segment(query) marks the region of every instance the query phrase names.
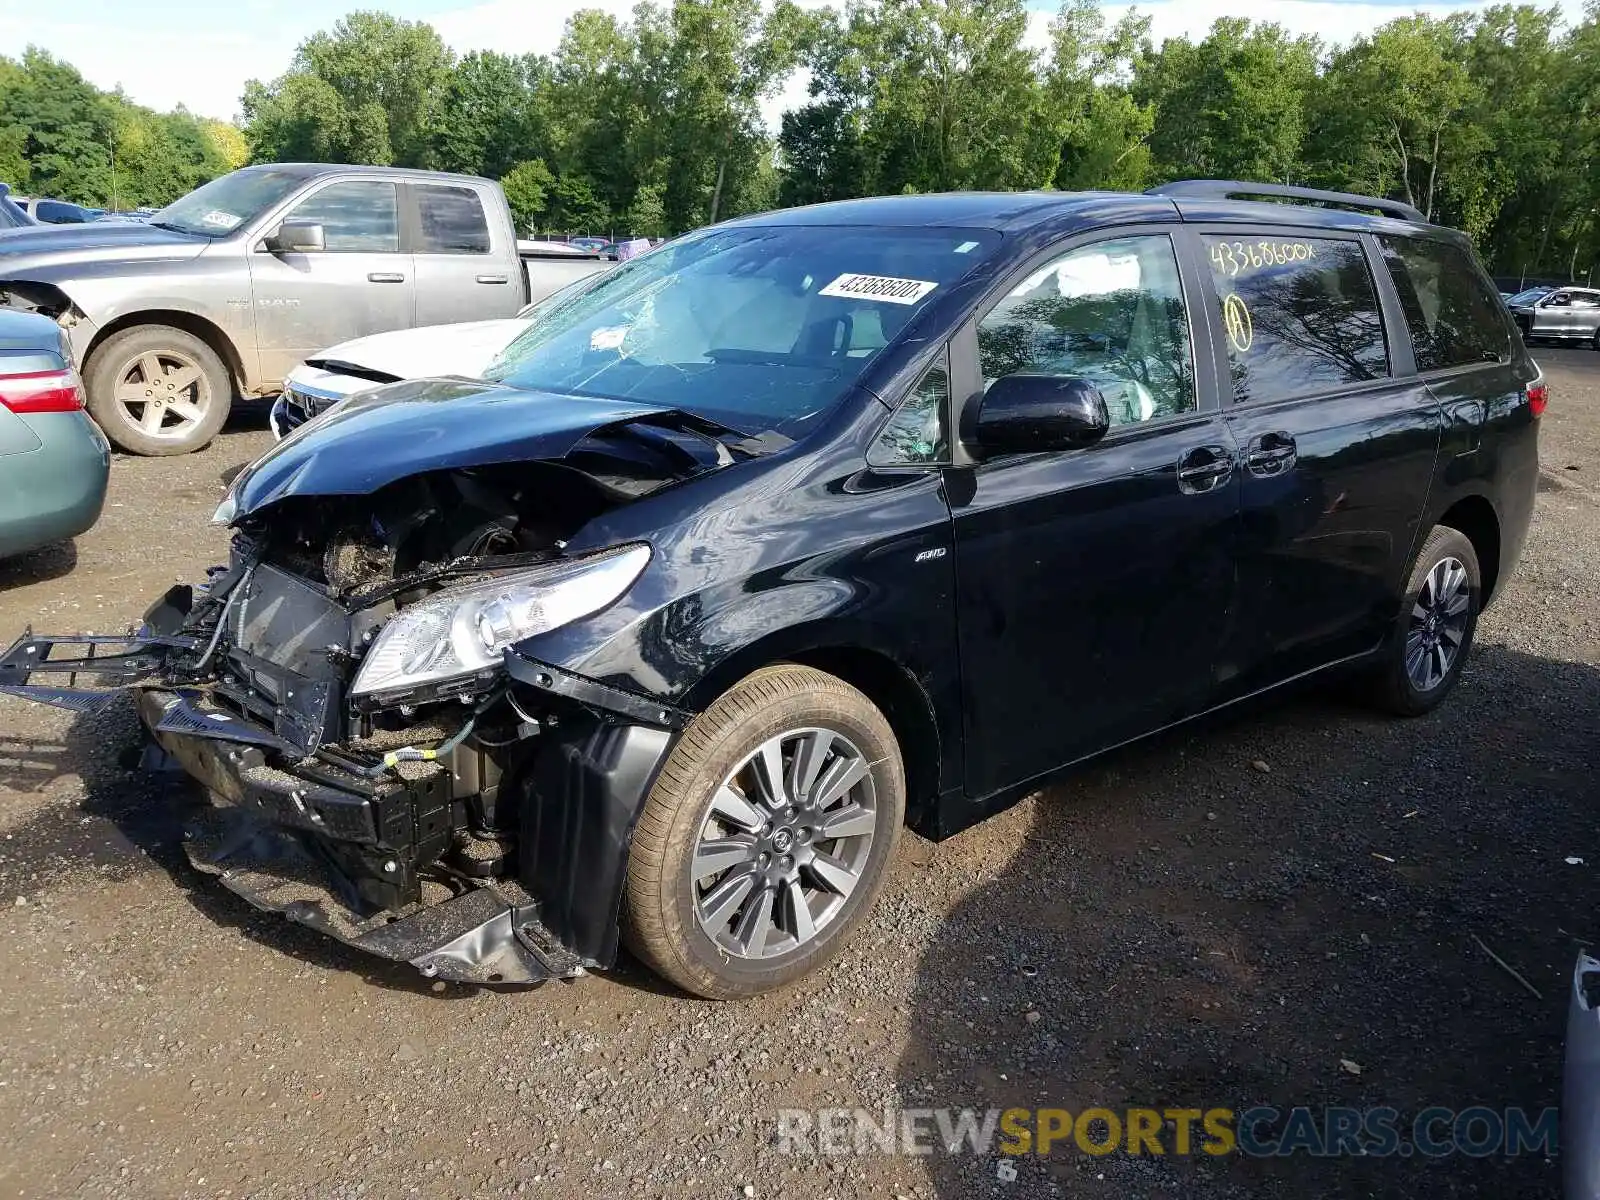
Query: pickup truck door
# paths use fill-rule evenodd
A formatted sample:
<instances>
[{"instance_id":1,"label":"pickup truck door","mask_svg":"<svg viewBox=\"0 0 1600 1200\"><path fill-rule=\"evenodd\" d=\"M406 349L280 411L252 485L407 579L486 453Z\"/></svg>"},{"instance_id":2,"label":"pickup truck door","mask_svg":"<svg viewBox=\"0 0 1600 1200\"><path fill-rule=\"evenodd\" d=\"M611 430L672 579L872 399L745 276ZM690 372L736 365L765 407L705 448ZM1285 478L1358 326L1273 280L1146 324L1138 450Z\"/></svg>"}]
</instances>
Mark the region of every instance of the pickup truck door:
<instances>
[{"instance_id":1,"label":"pickup truck door","mask_svg":"<svg viewBox=\"0 0 1600 1200\"><path fill-rule=\"evenodd\" d=\"M331 182L303 197L284 218L322 224L326 248L318 252L276 253L258 238L249 257L262 380L267 388L275 387L305 357L352 338L413 326L415 319L415 282L411 254L402 251L398 186L393 181L368 179Z\"/></svg>"},{"instance_id":2,"label":"pickup truck door","mask_svg":"<svg viewBox=\"0 0 1600 1200\"><path fill-rule=\"evenodd\" d=\"M410 207L417 225L413 240L416 278L416 326L510 317L523 305L526 291L515 243L495 247L482 193L467 185L409 184Z\"/></svg>"}]
</instances>

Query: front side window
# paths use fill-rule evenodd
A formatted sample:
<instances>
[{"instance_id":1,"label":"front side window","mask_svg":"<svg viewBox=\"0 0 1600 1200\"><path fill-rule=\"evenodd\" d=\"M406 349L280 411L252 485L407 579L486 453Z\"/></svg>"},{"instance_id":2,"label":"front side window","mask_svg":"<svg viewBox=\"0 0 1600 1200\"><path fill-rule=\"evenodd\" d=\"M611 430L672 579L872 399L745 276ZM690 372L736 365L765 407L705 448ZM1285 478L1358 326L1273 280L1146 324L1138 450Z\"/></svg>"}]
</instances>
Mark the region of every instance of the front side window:
<instances>
[{"instance_id":1,"label":"front side window","mask_svg":"<svg viewBox=\"0 0 1600 1200\"><path fill-rule=\"evenodd\" d=\"M398 214L395 183L375 181L353 181L330 185L313 194L294 208L288 219L322 224L326 248L330 252L361 252L378 253L399 251Z\"/></svg>"},{"instance_id":2,"label":"front side window","mask_svg":"<svg viewBox=\"0 0 1600 1200\"><path fill-rule=\"evenodd\" d=\"M1415 351L1419 372L1501 359L1510 353L1509 331L1497 296L1465 249L1447 242L1411 237L1386 236L1379 239L1404 310Z\"/></svg>"},{"instance_id":3,"label":"front side window","mask_svg":"<svg viewBox=\"0 0 1600 1200\"><path fill-rule=\"evenodd\" d=\"M950 462L949 415L949 374L945 358L942 354L896 410L878 436L868 454L868 462L874 467L939 465Z\"/></svg>"},{"instance_id":4,"label":"front side window","mask_svg":"<svg viewBox=\"0 0 1600 1200\"><path fill-rule=\"evenodd\" d=\"M1380 306L1364 252L1359 242L1278 234L1268 237L1202 236L1216 291L1229 358L1231 382L1236 402L1274 400L1382 378L1390 371Z\"/></svg>"},{"instance_id":5,"label":"front side window","mask_svg":"<svg viewBox=\"0 0 1600 1200\"><path fill-rule=\"evenodd\" d=\"M993 251L1001 238L993 231L911 227L773 225L714 228L623 263L553 310L540 315L489 370L489 379L531 389L630 400L695 412L747 433L773 431L797 437L842 399L864 370L929 305Z\"/></svg>"},{"instance_id":6,"label":"front side window","mask_svg":"<svg viewBox=\"0 0 1600 1200\"><path fill-rule=\"evenodd\" d=\"M1165 234L1115 239L1080 247L1048 262L1015 286L979 323L978 338L984 384L1017 372L1078 377L1094 383L1105 396L1113 425L1132 424L1192 411L1197 407L1189 326L1173 244Z\"/></svg>"},{"instance_id":7,"label":"front side window","mask_svg":"<svg viewBox=\"0 0 1600 1200\"><path fill-rule=\"evenodd\" d=\"M469 188L432 185L412 185L419 212L421 240L418 250L429 253L484 254L490 252L490 235L481 200L475 191Z\"/></svg>"}]
</instances>

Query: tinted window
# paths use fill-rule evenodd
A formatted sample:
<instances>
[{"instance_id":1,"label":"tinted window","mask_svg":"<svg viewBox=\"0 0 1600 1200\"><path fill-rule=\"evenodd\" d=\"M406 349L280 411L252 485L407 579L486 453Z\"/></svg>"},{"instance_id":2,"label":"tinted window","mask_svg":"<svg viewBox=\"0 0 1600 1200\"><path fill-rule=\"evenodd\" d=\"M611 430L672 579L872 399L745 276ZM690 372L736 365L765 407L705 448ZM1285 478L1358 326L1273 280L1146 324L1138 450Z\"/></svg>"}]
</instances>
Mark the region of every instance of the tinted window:
<instances>
[{"instance_id":1,"label":"tinted window","mask_svg":"<svg viewBox=\"0 0 1600 1200\"><path fill-rule=\"evenodd\" d=\"M1113 424L1127 424L1189 411L1196 407L1188 321L1172 242L1165 235L1124 238L1080 247L1052 260L1023 280L984 317L977 331L985 383L1019 371L1085 378L1097 384L1106 397Z\"/></svg>"},{"instance_id":2,"label":"tinted window","mask_svg":"<svg viewBox=\"0 0 1600 1200\"><path fill-rule=\"evenodd\" d=\"M295 207L290 216L295 220L321 223L324 230L326 250L332 252L398 252L399 245L396 185L387 182L363 181L333 184L315 193Z\"/></svg>"},{"instance_id":3,"label":"tinted window","mask_svg":"<svg viewBox=\"0 0 1600 1200\"><path fill-rule=\"evenodd\" d=\"M802 433L840 400L872 360L989 253L1000 240L994 231L906 227L816 227L783 224L709 229L618 265L570 300L541 315L503 353L486 377L527 388L631 400L700 413L746 432Z\"/></svg>"},{"instance_id":4,"label":"tinted window","mask_svg":"<svg viewBox=\"0 0 1600 1200\"><path fill-rule=\"evenodd\" d=\"M1378 300L1364 253L1359 242L1285 235L1250 239L1205 236L1203 240L1217 291L1236 401L1272 400L1380 378L1388 375L1388 357Z\"/></svg>"},{"instance_id":5,"label":"tinted window","mask_svg":"<svg viewBox=\"0 0 1600 1200\"><path fill-rule=\"evenodd\" d=\"M414 187L419 209L421 229L420 251L438 253L488 253L490 249L490 235L482 204L477 194L470 188L423 185Z\"/></svg>"},{"instance_id":6,"label":"tinted window","mask_svg":"<svg viewBox=\"0 0 1600 1200\"><path fill-rule=\"evenodd\" d=\"M1506 356L1510 350L1509 334L1498 298L1471 258L1462 248L1445 242L1405 237L1384 237L1379 239L1400 298L1413 342L1418 369L1424 371L1473 363Z\"/></svg>"},{"instance_id":7,"label":"tinted window","mask_svg":"<svg viewBox=\"0 0 1600 1200\"><path fill-rule=\"evenodd\" d=\"M1594 293L1573 293L1572 307L1592 309L1600 306L1600 294Z\"/></svg>"},{"instance_id":8,"label":"tinted window","mask_svg":"<svg viewBox=\"0 0 1600 1200\"><path fill-rule=\"evenodd\" d=\"M942 355L938 362L928 370L911 393L890 418L869 452L868 460L873 466L930 465L949 461L948 415L949 405L949 376L945 360Z\"/></svg>"}]
</instances>

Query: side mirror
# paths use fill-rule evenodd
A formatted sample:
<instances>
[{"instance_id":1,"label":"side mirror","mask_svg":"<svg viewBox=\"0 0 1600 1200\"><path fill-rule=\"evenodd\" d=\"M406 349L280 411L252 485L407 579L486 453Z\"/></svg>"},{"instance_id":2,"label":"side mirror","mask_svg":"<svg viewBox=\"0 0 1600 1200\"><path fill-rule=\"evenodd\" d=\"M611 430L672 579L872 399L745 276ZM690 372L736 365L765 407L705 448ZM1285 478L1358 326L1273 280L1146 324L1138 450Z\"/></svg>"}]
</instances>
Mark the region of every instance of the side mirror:
<instances>
[{"instance_id":1,"label":"side mirror","mask_svg":"<svg viewBox=\"0 0 1600 1200\"><path fill-rule=\"evenodd\" d=\"M1105 435L1111 425L1105 398L1097 386L1084 378L1017 373L994 380L981 400L975 430L976 442L985 450L1000 452L1033 452L1072 449L1092 445Z\"/></svg>"},{"instance_id":2,"label":"side mirror","mask_svg":"<svg viewBox=\"0 0 1600 1200\"><path fill-rule=\"evenodd\" d=\"M292 220L285 220L275 232L266 239L267 248L275 253L318 252L325 250L325 235L323 226L319 222Z\"/></svg>"}]
</instances>

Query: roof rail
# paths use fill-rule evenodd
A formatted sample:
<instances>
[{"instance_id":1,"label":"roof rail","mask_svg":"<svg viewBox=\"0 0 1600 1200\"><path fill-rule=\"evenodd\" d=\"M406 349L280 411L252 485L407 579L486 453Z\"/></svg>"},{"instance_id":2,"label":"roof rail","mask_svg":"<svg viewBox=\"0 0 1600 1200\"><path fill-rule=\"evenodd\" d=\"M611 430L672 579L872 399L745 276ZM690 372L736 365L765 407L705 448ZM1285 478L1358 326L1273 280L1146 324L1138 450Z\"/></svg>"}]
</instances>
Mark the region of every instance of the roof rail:
<instances>
[{"instance_id":1,"label":"roof rail","mask_svg":"<svg viewBox=\"0 0 1600 1200\"><path fill-rule=\"evenodd\" d=\"M1313 202L1331 206L1372 210L1404 220L1424 224L1430 223L1417 208L1404 202L1356 194L1275 184L1217 180L1185 180L1165 184L1148 190L1146 194L1179 197L1245 198L1254 197L1270 197Z\"/></svg>"}]
</instances>

